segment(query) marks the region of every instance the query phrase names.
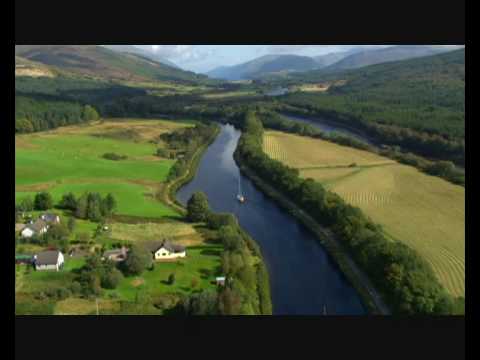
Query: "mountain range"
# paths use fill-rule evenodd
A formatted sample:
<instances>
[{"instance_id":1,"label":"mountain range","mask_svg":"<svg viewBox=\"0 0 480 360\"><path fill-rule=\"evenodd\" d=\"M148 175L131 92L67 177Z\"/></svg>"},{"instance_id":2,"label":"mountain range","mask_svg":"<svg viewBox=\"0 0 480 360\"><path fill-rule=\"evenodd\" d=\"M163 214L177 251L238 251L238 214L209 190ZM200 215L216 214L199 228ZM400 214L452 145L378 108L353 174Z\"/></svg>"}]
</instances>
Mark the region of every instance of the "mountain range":
<instances>
[{"instance_id":1,"label":"mountain range","mask_svg":"<svg viewBox=\"0 0 480 360\"><path fill-rule=\"evenodd\" d=\"M421 45L402 45L378 49L379 48L364 50L356 48L343 52L336 52L313 57L294 55L267 55L236 65L218 67L206 73L210 77L228 80L257 79L259 78L284 76L293 73L304 72L312 70L323 70L325 73L358 68L370 65L414 58L432 55L453 50L449 47Z\"/></svg>"}]
</instances>

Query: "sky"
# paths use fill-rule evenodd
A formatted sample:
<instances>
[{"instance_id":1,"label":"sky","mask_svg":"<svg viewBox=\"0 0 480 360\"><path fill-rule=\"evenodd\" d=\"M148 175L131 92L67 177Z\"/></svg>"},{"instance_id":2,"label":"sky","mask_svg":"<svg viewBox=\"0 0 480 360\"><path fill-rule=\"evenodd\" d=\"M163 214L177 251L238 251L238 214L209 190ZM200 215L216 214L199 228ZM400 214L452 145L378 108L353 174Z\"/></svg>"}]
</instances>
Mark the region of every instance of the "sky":
<instances>
[{"instance_id":1,"label":"sky","mask_svg":"<svg viewBox=\"0 0 480 360\"><path fill-rule=\"evenodd\" d=\"M386 47L390 45L134 45L147 50L153 51L173 62L182 68L186 70L203 73L219 66L226 66L239 64L267 54L290 54L310 56L314 56L321 55L333 52L346 51L355 48L377 48Z\"/></svg>"}]
</instances>

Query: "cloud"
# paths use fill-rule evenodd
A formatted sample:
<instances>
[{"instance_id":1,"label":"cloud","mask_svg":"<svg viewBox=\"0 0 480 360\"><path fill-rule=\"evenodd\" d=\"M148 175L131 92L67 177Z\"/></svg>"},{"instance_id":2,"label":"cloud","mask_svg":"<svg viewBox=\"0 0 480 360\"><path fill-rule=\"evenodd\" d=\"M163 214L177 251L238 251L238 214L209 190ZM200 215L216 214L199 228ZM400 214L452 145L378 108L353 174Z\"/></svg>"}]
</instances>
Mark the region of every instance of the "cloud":
<instances>
[{"instance_id":1,"label":"cloud","mask_svg":"<svg viewBox=\"0 0 480 360\"><path fill-rule=\"evenodd\" d=\"M151 51L160 56L173 61L180 64L185 63L189 63L193 61L200 61L214 54L214 50L205 48L199 45L136 45L136 46L145 50Z\"/></svg>"}]
</instances>

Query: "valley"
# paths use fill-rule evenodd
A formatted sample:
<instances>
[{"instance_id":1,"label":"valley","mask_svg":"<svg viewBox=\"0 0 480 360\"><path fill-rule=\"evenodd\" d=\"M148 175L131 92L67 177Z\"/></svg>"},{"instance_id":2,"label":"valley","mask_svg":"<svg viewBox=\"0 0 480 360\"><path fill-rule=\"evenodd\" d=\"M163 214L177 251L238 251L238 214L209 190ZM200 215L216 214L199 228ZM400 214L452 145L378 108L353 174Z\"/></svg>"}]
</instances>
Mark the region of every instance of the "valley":
<instances>
[{"instance_id":1,"label":"valley","mask_svg":"<svg viewBox=\"0 0 480 360\"><path fill-rule=\"evenodd\" d=\"M133 45L17 45L15 51L15 294L17 315L359 315L435 315L464 314L465 280L465 49L430 46L394 46L377 49L358 48L321 55L268 54L199 74L163 54Z\"/></svg>"}]
</instances>

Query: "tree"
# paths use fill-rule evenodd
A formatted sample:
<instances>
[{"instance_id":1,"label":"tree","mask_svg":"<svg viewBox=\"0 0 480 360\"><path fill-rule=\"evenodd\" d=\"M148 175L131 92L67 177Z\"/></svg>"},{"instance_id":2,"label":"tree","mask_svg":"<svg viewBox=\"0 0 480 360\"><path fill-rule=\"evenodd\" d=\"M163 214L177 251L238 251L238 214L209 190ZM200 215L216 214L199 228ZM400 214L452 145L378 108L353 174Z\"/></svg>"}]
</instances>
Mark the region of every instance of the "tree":
<instances>
[{"instance_id":1,"label":"tree","mask_svg":"<svg viewBox=\"0 0 480 360\"><path fill-rule=\"evenodd\" d=\"M92 221L96 222L101 221L103 217L102 215L101 206L102 200L100 194L96 193L88 193L87 198L87 218Z\"/></svg>"},{"instance_id":2,"label":"tree","mask_svg":"<svg viewBox=\"0 0 480 360\"><path fill-rule=\"evenodd\" d=\"M184 310L186 314L191 315L216 315L219 313L218 308L218 298L216 292L204 290L200 292L192 294L189 298L184 301Z\"/></svg>"},{"instance_id":3,"label":"tree","mask_svg":"<svg viewBox=\"0 0 480 360\"><path fill-rule=\"evenodd\" d=\"M78 200L76 204L75 215L78 218L82 219L86 219L87 218L88 210L88 199L87 194L83 194Z\"/></svg>"},{"instance_id":4,"label":"tree","mask_svg":"<svg viewBox=\"0 0 480 360\"><path fill-rule=\"evenodd\" d=\"M123 263L123 268L124 272L128 275L140 275L145 269L151 265L152 261L152 256L151 252L144 248L137 245L134 245L129 252L127 259Z\"/></svg>"},{"instance_id":5,"label":"tree","mask_svg":"<svg viewBox=\"0 0 480 360\"><path fill-rule=\"evenodd\" d=\"M97 111L93 107L89 105L85 105L83 111L83 119L87 121L96 120L98 120L100 117Z\"/></svg>"},{"instance_id":6,"label":"tree","mask_svg":"<svg viewBox=\"0 0 480 360\"><path fill-rule=\"evenodd\" d=\"M77 207L77 201L73 193L68 193L63 195L59 205L60 208L70 210L75 211Z\"/></svg>"},{"instance_id":7,"label":"tree","mask_svg":"<svg viewBox=\"0 0 480 360\"><path fill-rule=\"evenodd\" d=\"M110 289L115 289L123 278L123 274L117 269L114 267L106 267L103 271L101 275L101 285L103 288Z\"/></svg>"},{"instance_id":8,"label":"tree","mask_svg":"<svg viewBox=\"0 0 480 360\"><path fill-rule=\"evenodd\" d=\"M114 197L110 192L102 201L102 215L104 216L108 216L112 215L115 210L117 205Z\"/></svg>"},{"instance_id":9,"label":"tree","mask_svg":"<svg viewBox=\"0 0 480 360\"><path fill-rule=\"evenodd\" d=\"M29 196L24 198L19 202L18 209L23 212L25 212L34 210L34 203L31 197Z\"/></svg>"},{"instance_id":10,"label":"tree","mask_svg":"<svg viewBox=\"0 0 480 360\"><path fill-rule=\"evenodd\" d=\"M187 218L192 222L197 222L206 221L207 218L210 212L208 201L206 194L202 192L195 192L188 201L187 206Z\"/></svg>"},{"instance_id":11,"label":"tree","mask_svg":"<svg viewBox=\"0 0 480 360\"><path fill-rule=\"evenodd\" d=\"M53 200L51 196L48 192L40 192L35 195L34 202L34 206L35 210L47 210L53 207Z\"/></svg>"},{"instance_id":12,"label":"tree","mask_svg":"<svg viewBox=\"0 0 480 360\"><path fill-rule=\"evenodd\" d=\"M67 227L70 232L73 232L75 228L76 224L76 221L74 217L70 217L68 218Z\"/></svg>"}]
</instances>

